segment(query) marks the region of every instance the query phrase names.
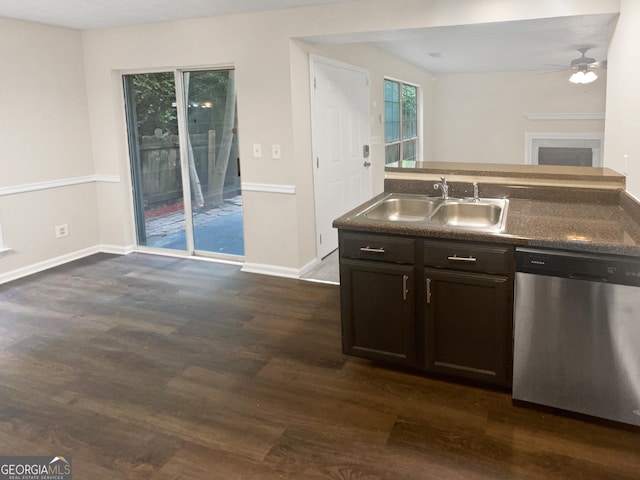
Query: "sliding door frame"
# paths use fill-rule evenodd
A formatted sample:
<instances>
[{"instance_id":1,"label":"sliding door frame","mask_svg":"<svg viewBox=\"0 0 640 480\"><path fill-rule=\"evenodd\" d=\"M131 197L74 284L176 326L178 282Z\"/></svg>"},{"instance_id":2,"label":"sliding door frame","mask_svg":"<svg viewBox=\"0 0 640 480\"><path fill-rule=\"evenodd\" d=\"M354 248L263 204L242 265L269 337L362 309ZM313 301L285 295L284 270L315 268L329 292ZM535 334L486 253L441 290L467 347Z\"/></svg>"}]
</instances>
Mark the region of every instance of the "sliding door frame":
<instances>
[{"instance_id":1,"label":"sliding door frame","mask_svg":"<svg viewBox=\"0 0 640 480\"><path fill-rule=\"evenodd\" d=\"M189 168L188 133L186 113L186 102L184 86L184 73L191 72L221 70L235 70L235 64L221 64L212 66L182 67L124 70L119 71L121 94L121 98L125 98L125 90L124 85L125 77L129 75L160 73L173 73L175 90L180 158L184 204L185 228L186 250L171 250L139 244L140 234L135 206L136 202L140 202L136 190L140 180L131 172L131 154L127 155L129 165L130 183L132 187L132 200L130 204L133 209L133 226L136 233L136 250L151 253L160 253L175 256L195 256L228 261L232 263L242 263L244 256L204 251L195 249L195 236L191 198L192 193ZM130 153L132 146L137 149L137 144L129 131L128 124L130 114L126 105L124 109L126 136Z\"/></svg>"},{"instance_id":2,"label":"sliding door frame","mask_svg":"<svg viewBox=\"0 0 640 480\"><path fill-rule=\"evenodd\" d=\"M176 93L176 100L178 131L182 183L184 199L185 230L186 246L186 253L189 257L195 255L195 241L194 236L193 213L192 209L190 175L188 163L189 156L187 139L188 134L184 85L183 77L186 70L174 69L174 82Z\"/></svg>"}]
</instances>

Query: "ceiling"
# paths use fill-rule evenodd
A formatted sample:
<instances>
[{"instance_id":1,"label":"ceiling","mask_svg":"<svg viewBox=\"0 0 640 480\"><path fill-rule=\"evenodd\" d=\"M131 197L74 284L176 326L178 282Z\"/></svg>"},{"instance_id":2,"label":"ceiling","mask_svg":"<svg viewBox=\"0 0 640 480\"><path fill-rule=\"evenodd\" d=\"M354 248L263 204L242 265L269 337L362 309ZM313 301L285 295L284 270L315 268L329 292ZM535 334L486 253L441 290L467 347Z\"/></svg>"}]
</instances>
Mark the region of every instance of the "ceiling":
<instances>
[{"instance_id":1,"label":"ceiling","mask_svg":"<svg viewBox=\"0 0 640 480\"><path fill-rule=\"evenodd\" d=\"M368 43L436 74L500 71L546 70L569 65L572 59L579 57L578 48L589 46L588 56L600 61L606 59L610 26L618 16L613 14L599 14L531 20L358 33L302 38L313 43L337 44L348 43ZM0 0L0 16L81 30L213 16L348 2L353 0L70 0Z\"/></svg>"},{"instance_id":2,"label":"ceiling","mask_svg":"<svg viewBox=\"0 0 640 480\"><path fill-rule=\"evenodd\" d=\"M606 59L611 25L617 17L617 13L560 17L542 19L426 28L338 35L306 37L307 42L325 44L368 43L393 55L402 58L435 74L485 72L546 70L568 66L572 60L581 56L577 49L581 47L590 47L587 56L599 61Z\"/></svg>"},{"instance_id":3,"label":"ceiling","mask_svg":"<svg viewBox=\"0 0 640 480\"><path fill-rule=\"evenodd\" d=\"M149 23L182 19L282 9L334 3L343 3L354 0L0 0L0 16L81 30Z\"/></svg>"}]
</instances>

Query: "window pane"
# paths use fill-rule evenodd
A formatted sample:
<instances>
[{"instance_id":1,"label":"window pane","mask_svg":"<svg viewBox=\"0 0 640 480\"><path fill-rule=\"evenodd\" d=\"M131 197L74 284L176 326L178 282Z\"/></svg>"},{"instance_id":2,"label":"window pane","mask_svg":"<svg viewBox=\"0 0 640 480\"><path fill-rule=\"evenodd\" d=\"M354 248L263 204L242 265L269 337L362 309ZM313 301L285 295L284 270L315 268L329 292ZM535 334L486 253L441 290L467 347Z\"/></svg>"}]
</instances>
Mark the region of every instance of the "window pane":
<instances>
[{"instance_id":1,"label":"window pane","mask_svg":"<svg viewBox=\"0 0 640 480\"><path fill-rule=\"evenodd\" d=\"M385 80L385 142L387 143L397 141L400 139L400 84L397 82Z\"/></svg>"},{"instance_id":2,"label":"window pane","mask_svg":"<svg viewBox=\"0 0 640 480\"><path fill-rule=\"evenodd\" d=\"M385 149L385 154L386 158L385 160L385 164L395 163L399 162L400 158L400 144L394 144L392 145L387 145Z\"/></svg>"},{"instance_id":3,"label":"window pane","mask_svg":"<svg viewBox=\"0 0 640 480\"><path fill-rule=\"evenodd\" d=\"M182 184L182 177L177 120L176 97L173 71L160 73L138 74L124 76L125 97L129 140L131 172L132 176L137 239L139 245L185 251L187 247L186 240L186 223L183 203L184 195Z\"/></svg>"},{"instance_id":4,"label":"window pane","mask_svg":"<svg viewBox=\"0 0 640 480\"><path fill-rule=\"evenodd\" d=\"M402 155L403 161L415 161L417 160L416 156L416 152L417 148L416 147L417 143L416 140L411 140L403 142Z\"/></svg>"},{"instance_id":5,"label":"window pane","mask_svg":"<svg viewBox=\"0 0 640 480\"><path fill-rule=\"evenodd\" d=\"M399 166L417 161L418 116L418 87L410 85L406 85L401 82L385 79L384 83L385 117L385 158L386 164L395 164Z\"/></svg>"},{"instance_id":6,"label":"window pane","mask_svg":"<svg viewBox=\"0 0 640 480\"><path fill-rule=\"evenodd\" d=\"M403 128L402 137L403 139L417 137L417 88L409 85L402 85L402 108Z\"/></svg>"},{"instance_id":7,"label":"window pane","mask_svg":"<svg viewBox=\"0 0 640 480\"><path fill-rule=\"evenodd\" d=\"M385 80L385 101L390 102L399 102L399 83L389 80Z\"/></svg>"},{"instance_id":8,"label":"window pane","mask_svg":"<svg viewBox=\"0 0 640 480\"><path fill-rule=\"evenodd\" d=\"M195 250L236 255L244 255L243 215L238 147L235 75L234 70L211 70L203 71L182 72L185 97L189 152L193 230Z\"/></svg>"}]
</instances>

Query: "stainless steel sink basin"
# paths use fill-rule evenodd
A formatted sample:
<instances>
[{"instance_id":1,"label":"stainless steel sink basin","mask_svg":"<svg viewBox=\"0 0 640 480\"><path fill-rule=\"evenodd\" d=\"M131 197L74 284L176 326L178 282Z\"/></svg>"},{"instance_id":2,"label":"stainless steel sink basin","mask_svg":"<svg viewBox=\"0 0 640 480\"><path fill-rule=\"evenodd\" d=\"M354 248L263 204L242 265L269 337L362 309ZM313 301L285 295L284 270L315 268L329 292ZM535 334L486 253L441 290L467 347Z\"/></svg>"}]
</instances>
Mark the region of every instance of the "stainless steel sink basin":
<instances>
[{"instance_id":1,"label":"stainless steel sink basin","mask_svg":"<svg viewBox=\"0 0 640 480\"><path fill-rule=\"evenodd\" d=\"M482 199L478 201L466 201L450 200L443 202L430 218L430 222L434 224L447 226L464 227L469 229L490 230L501 230L504 226L506 219L506 211L508 203L507 199Z\"/></svg>"},{"instance_id":2,"label":"stainless steel sink basin","mask_svg":"<svg viewBox=\"0 0 640 480\"><path fill-rule=\"evenodd\" d=\"M369 209L363 212L363 216L372 220L378 220L398 222L416 222L426 220L438 206L441 200L437 198L403 195L396 194L374 205Z\"/></svg>"},{"instance_id":3,"label":"stainless steel sink basin","mask_svg":"<svg viewBox=\"0 0 640 480\"><path fill-rule=\"evenodd\" d=\"M436 226L463 228L468 230L498 232L504 230L508 205L508 199L481 198L477 200L434 197L408 194L393 193L385 197L363 211L359 212L356 216L370 220L389 222L410 222Z\"/></svg>"}]
</instances>

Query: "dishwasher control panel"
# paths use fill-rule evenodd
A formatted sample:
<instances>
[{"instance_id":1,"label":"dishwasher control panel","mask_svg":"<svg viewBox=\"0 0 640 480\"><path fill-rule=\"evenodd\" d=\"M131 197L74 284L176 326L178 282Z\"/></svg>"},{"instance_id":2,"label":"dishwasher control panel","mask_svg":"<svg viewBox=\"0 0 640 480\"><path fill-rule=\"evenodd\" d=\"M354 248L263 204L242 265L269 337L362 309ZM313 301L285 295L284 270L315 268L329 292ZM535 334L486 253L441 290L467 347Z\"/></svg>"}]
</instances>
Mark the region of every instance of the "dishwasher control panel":
<instances>
[{"instance_id":1,"label":"dishwasher control panel","mask_svg":"<svg viewBox=\"0 0 640 480\"><path fill-rule=\"evenodd\" d=\"M636 286L640 286L640 258L625 256L571 252L570 251L518 248L516 252L516 271L526 273L598 282Z\"/></svg>"}]
</instances>

